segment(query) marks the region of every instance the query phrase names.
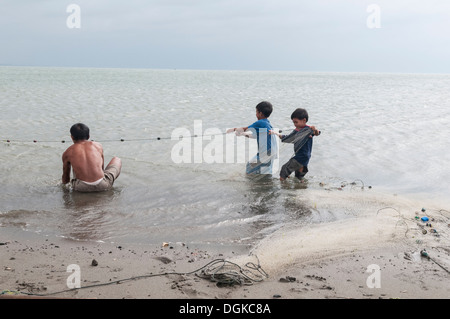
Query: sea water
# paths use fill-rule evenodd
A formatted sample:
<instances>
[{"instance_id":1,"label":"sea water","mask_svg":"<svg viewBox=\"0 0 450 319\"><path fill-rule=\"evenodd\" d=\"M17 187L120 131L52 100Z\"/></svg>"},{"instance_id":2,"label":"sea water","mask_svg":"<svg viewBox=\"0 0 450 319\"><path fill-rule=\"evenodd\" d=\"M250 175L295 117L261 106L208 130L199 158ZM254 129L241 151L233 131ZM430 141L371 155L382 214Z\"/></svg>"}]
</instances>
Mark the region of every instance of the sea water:
<instances>
[{"instance_id":1,"label":"sea water","mask_svg":"<svg viewBox=\"0 0 450 319\"><path fill-rule=\"evenodd\" d=\"M75 240L158 244L163 242L222 245L249 245L289 223L324 223L357 216L360 211L348 194L371 197L371 192L382 192L372 199L367 199L374 211L383 206L383 197L408 196L442 204L441 208L448 209L450 186L450 75L423 74L328 73L121 69L11 67L0 67L0 229L12 228ZM275 106L270 119L273 126L286 132L294 128L289 115L299 106L309 111L309 124L317 127L323 134L313 138L313 150L308 174L302 183L293 177L281 184L276 173L262 178L249 178L245 173L245 160L254 155L255 140L222 134L229 128L248 126L256 121L255 106L265 99ZM123 160L122 172L111 192L81 195L61 186L62 166L61 154L71 143L69 128L78 121L90 126L92 139L103 144L106 164L115 155ZM189 148L191 161L179 162L175 158L181 142L176 132L191 133L187 139L193 146ZM293 155L293 144L279 144L279 167ZM244 146L247 155L242 158L229 151L239 149L228 144ZM213 142L223 146L223 154L209 152ZM214 155L213 162L204 155Z\"/></svg>"}]
</instances>

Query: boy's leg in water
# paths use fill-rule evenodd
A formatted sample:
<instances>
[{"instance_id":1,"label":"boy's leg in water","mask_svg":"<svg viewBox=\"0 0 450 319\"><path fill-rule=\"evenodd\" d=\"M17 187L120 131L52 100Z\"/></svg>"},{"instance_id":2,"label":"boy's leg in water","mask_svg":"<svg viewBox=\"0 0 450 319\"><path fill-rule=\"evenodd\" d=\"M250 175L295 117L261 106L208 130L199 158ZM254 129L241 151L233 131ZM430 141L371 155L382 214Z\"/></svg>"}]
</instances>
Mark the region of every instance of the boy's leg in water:
<instances>
[{"instance_id":1,"label":"boy's leg in water","mask_svg":"<svg viewBox=\"0 0 450 319\"><path fill-rule=\"evenodd\" d=\"M297 171L303 167L298 161L293 158L291 158L287 163L283 165L280 171L280 180L282 180L282 181L289 177L289 176L292 172Z\"/></svg>"}]
</instances>

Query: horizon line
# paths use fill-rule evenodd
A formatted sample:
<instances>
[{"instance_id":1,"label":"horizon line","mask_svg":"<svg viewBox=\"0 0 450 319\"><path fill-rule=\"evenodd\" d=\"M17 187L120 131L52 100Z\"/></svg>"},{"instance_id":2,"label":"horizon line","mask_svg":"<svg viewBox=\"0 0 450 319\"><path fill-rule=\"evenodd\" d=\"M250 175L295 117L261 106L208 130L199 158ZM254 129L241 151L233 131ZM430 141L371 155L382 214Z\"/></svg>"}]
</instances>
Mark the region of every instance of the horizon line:
<instances>
[{"instance_id":1,"label":"horizon line","mask_svg":"<svg viewBox=\"0 0 450 319\"><path fill-rule=\"evenodd\" d=\"M376 74L404 74L443 75L450 75L450 72L441 72L405 71L336 71L326 70L328 71L320 70L296 70L274 69L242 69L220 68L180 68L158 67L145 67L103 66L60 66L38 65L3 64L0 64L0 67L25 67L35 68L78 69L110 69L133 70L150 70L173 71L218 71L241 72L281 72L304 73L350 73L369 74L367 73Z\"/></svg>"}]
</instances>

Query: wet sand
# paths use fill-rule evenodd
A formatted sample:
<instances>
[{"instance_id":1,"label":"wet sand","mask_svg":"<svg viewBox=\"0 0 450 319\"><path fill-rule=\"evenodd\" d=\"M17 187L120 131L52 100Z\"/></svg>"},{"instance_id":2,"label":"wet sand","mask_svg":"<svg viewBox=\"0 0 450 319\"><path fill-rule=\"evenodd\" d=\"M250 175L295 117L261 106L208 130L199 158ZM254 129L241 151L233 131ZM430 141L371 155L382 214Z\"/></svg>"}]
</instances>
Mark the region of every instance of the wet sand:
<instances>
[{"instance_id":1,"label":"wet sand","mask_svg":"<svg viewBox=\"0 0 450 319\"><path fill-rule=\"evenodd\" d=\"M182 243L162 243L157 245L85 242L45 236L15 228L0 227L0 298L32 297L98 299L351 299L425 299L429 298L450 299L450 212L435 202L436 206L420 211L417 200L360 192L337 193L339 198L327 192L310 193L310 205L319 211L336 211L349 204L356 213L330 222L286 225L264 238L253 247L195 246ZM422 216L429 217L428 223L421 220ZM73 289L79 277L79 288Z\"/></svg>"}]
</instances>

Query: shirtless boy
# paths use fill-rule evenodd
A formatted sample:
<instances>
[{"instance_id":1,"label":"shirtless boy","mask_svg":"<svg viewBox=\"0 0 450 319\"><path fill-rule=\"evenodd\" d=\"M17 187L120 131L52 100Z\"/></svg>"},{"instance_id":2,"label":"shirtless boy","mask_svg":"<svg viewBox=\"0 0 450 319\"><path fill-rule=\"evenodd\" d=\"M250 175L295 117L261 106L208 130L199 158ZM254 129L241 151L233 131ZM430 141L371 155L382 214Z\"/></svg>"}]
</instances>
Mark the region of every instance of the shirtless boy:
<instances>
[{"instance_id":1,"label":"shirtless boy","mask_svg":"<svg viewBox=\"0 0 450 319\"><path fill-rule=\"evenodd\" d=\"M73 190L81 192L99 192L111 189L115 180L119 177L122 165L121 160L115 156L104 170L104 158L102 145L96 142L89 141L90 135L89 129L85 124L77 123L71 127L70 132L74 144L67 149L63 154L62 158L63 162L63 167L62 184L71 183ZM74 172L72 182L70 178L71 168Z\"/></svg>"}]
</instances>

